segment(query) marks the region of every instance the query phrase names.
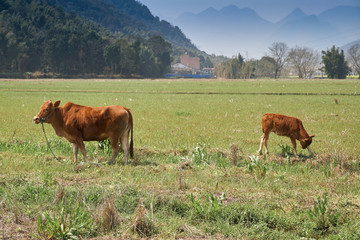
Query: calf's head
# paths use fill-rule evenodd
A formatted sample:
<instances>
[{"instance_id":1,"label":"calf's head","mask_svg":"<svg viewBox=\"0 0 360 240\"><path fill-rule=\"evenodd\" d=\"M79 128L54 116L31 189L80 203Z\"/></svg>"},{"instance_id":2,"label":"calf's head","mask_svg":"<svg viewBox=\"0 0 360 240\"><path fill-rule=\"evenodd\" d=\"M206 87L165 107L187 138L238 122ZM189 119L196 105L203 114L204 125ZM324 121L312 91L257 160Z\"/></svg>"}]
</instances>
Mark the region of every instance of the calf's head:
<instances>
[{"instance_id":1,"label":"calf's head","mask_svg":"<svg viewBox=\"0 0 360 240\"><path fill-rule=\"evenodd\" d=\"M53 104L51 100L47 100L49 101L45 101L43 105L40 108L40 109L39 113L34 116L33 121L37 124L41 122L45 122L54 112L56 108L60 105L60 100L59 100L54 103Z\"/></svg>"},{"instance_id":2,"label":"calf's head","mask_svg":"<svg viewBox=\"0 0 360 240\"><path fill-rule=\"evenodd\" d=\"M301 145L303 149L307 148L312 142L312 138L316 136L314 135L312 135L307 138L302 139L300 142Z\"/></svg>"}]
</instances>

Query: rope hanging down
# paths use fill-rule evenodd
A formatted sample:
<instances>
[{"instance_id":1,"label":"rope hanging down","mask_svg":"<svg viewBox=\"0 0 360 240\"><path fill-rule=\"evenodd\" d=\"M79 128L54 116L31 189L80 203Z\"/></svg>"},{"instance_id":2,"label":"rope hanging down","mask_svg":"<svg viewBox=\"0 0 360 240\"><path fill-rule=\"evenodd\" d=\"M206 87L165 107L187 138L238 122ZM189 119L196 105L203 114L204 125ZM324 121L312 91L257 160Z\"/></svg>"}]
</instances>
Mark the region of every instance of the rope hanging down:
<instances>
[{"instance_id":1,"label":"rope hanging down","mask_svg":"<svg viewBox=\"0 0 360 240\"><path fill-rule=\"evenodd\" d=\"M43 121L41 121L41 123L44 135L47 143L48 149L50 149L51 152L54 157L58 162L59 160L55 155L50 146L50 144L46 135L45 130L43 123Z\"/></svg>"}]
</instances>

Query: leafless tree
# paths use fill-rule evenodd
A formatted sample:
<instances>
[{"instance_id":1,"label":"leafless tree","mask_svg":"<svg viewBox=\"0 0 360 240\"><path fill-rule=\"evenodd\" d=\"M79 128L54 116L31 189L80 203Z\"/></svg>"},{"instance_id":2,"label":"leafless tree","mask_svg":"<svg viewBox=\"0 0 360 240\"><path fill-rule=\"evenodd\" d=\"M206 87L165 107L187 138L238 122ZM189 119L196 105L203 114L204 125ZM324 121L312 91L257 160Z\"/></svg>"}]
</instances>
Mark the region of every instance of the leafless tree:
<instances>
[{"instance_id":1,"label":"leafless tree","mask_svg":"<svg viewBox=\"0 0 360 240\"><path fill-rule=\"evenodd\" d=\"M348 57L347 55L348 60L351 65L351 67L359 76L359 80L360 78L360 45L359 43L352 46L348 49Z\"/></svg>"},{"instance_id":2,"label":"leafless tree","mask_svg":"<svg viewBox=\"0 0 360 240\"><path fill-rule=\"evenodd\" d=\"M275 42L275 44L274 42L270 48L269 46L270 56L275 59L275 71L274 69L275 78L277 78L279 77L284 66L286 62L288 53L288 45L282 42Z\"/></svg>"},{"instance_id":3,"label":"leafless tree","mask_svg":"<svg viewBox=\"0 0 360 240\"><path fill-rule=\"evenodd\" d=\"M303 47L296 47L291 49L288 55L288 61L289 65L295 69L298 72L299 78L303 79L304 78L311 78L315 71L318 70L319 66L320 58L319 53L309 48Z\"/></svg>"}]
</instances>

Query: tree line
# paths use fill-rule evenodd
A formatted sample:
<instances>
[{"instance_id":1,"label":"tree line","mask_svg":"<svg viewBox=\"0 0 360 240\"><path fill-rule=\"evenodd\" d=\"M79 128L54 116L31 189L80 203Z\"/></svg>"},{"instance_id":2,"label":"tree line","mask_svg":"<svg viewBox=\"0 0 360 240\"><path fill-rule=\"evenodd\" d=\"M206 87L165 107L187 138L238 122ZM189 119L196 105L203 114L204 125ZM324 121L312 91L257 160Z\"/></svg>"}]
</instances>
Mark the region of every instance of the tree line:
<instances>
[{"instance_id":1,"label":"tree line","mask_svg":"<svg viewBox=\"0 0 360 240\"><path fill-rule=\"evenodd\" d=\"M161 76L169 70L171 62L171 45L160 36L153 36L146 38L135 37L119 38L101 26L77 16L73 13L66 13L61 7L54 7L40 1L24 0L6 0L0 2L0 74L5 75L12 73L23 74L27 72L37 72L44 75L52 74L61 76L114 74L122 76L157 77Z\"/></svg>"},{"instance_id":2,"label":"tree line","mask_svg":"<svg viewBox=\"0 0 360 240\"><path fill-rule=\"evenodd\" d=\"M279 42L274 42L269 48L268 56L264 56L259 60L245 60L240 54L220 64L216 68L216 76L231 79L244 78L242 79L253 78L279 78L286 69L286 77L290 72L302 79L312 78L317 71L327 75L328 78L337 79L343 79L350 73L358 74L360 79L360 44L355 44L348 49L346 57L344 51L334 46L330 49L321 52L322 56L317 52L309 48L296 46L296 47L290 49L285 43Z\"/></svg>"},{"instance_id":3,"label":"tree line","mask_svg":"<svg viewBox=\"0 0 360 240\"><path fill-rule=\"evenodd\" d=\"M181 47L173 46L162 37L150 34L146 37L125 37L119 32L111 32L102 26L78 16L74 12L68 13L61 7L50 4L51 0L2 0L0 4L0 76L22 76L27 74L41 77L108 76L114 75L118 77L161 77L170 70L171 59L177 60L184 51ZM219 57L209 55L188 49L187 52L192 56L199 56L201 60L201 68L216 66L215 75L225 78L277 78L290 72L301 78L311 78L316 71L322 71L330 78L345 78L350 71L359 74L360 70L360 44L353 45L348 51L346 58L344 52L334 46L330 50L322 51L322 56L317 52L307 47L295 47L290 49L285 43L277 42L270 45L268 55L263 57L259 60L245 59L240 54L230 59L222 59L218 62Z\"/></svg>"}]
</instances>

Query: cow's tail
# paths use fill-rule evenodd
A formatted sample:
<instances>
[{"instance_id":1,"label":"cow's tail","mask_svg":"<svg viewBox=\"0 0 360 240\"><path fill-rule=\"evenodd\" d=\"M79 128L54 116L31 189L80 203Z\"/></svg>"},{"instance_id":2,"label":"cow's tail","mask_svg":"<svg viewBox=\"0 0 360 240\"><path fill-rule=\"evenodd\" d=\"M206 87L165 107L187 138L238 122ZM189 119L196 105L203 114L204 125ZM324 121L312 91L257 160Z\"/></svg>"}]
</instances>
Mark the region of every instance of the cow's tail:
<instances>
[{"instance_id":1,"label":"cow's tail","mask_svg":"<svg viewBox=\"0 0 360 240\"><path fill-rule=\"evenodd\" d=\"M126 109L129 115L130 132L131 137L130 138L130 158L133 158L134 157L133 146L133 118L131 113L129 109Z\"/></svg>"}]
</instances>

